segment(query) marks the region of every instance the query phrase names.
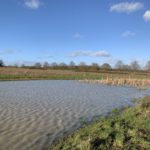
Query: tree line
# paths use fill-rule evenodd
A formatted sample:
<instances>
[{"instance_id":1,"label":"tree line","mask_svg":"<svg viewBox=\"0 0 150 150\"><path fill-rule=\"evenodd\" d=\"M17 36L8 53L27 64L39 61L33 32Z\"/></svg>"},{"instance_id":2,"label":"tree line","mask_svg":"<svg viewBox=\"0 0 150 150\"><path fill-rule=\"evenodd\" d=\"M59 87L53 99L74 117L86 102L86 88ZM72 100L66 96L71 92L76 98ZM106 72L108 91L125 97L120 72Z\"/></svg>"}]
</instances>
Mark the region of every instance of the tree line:
<instances>
[{"instance_id":1,"label":"tree line","mask_svg":"<svg viewBox=\"0 0 150 150\"><path fill-rule=\"evenodd\" d=\"M79 62L81 63L77 64L73 61L69 61L71 62L69 64L63 63L65 62L60 63L52 62L54 63L43 62L45 63L36 62L34 65L28 66L24 64L23 64L20 66L19 67L25 68L42 69L65 69L72 70L89 71L93 71L106 70L110 70L114 69L122 71L120 70L134 70L136 71L141 70L145 70L150 71L150 61L147 61L146 65L143 67L141 67L139 63L137 62L139 61L133 61L129 64L124 64L124 62L120 60L118 61L117 62L113 68L109 63L103 63L102 65L98 65L100 64L94 62L89 65L88 65L84 62ZM4 60L0 60L0 67L4 67L5 65L3 61ZM14 67L18 67L18 65L16 64L15 63Z\"/></svg>"}]
</instances>

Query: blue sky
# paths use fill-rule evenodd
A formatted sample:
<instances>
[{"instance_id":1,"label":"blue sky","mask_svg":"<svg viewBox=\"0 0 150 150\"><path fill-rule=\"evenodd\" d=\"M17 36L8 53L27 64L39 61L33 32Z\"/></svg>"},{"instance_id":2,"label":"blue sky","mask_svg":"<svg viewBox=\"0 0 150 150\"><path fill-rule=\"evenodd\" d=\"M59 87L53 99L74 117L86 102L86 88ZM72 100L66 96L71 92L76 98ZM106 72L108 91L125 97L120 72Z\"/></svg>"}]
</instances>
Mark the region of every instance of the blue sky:
<instances>
[{"instance_id":1,"label":"blue sky","mask_svg":"<svg viewBox=\"0 0 150 150\"><path fill-rule=\"evenodd\" d=\"M107 62L113 65L116 61L120 59L129 64L133 60L138 60L141 64L150 59L150 4L149 0L95 0L1 0L0 9L0 59L3 59L7 64L16 63L23 63L30 64L36 62L42 62L46 61L50 62L63 62L67 63L72 60L79 64L80 61L84 61L87 63L95 62L100 63Z\"/></svg>"}]
</instances>

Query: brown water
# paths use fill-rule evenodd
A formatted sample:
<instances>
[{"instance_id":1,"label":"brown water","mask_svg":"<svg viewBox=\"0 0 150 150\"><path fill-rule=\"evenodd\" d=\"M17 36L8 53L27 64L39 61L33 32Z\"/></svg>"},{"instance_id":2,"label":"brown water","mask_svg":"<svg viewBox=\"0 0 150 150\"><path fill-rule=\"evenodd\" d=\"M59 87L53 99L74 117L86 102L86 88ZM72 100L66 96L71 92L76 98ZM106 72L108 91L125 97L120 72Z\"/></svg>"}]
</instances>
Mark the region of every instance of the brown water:
<instances>
[{"instance_id":1,"label":"brown water","mask_svg":"<svg viewBox=\"0 0 150 150\"><path fill-rule=\"evenodd\" d=\"M83 119L91 120L94 116L105 114L110 111L114 108L123 106L131 104L131 98L147 95L150 91L140 91L136 89L132 88L119 87L102 85L96 84L90 84L80 83L77 81L12 81L10 82L0 82L0 150L39 150L46 149L57 137L61 137L64 133L76 128L79 127L81 118Z\"/></svg>"}]
</instances>

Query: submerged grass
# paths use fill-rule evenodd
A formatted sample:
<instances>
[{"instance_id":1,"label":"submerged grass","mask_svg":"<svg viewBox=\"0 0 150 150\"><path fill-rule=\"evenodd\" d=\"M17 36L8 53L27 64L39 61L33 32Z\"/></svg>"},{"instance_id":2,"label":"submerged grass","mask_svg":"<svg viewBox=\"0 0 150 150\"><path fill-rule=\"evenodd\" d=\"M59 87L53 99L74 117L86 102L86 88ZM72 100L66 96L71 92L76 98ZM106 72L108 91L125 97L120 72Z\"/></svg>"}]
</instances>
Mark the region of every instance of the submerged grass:
<instances>
[{"instance_id":1,"label":"submerged grass","mask_svg":"<svg viewBox=\"0 0 150 150\"><path fill-rule=\"evenodd\" d=\"M149 150L150 148L150 97L146 97L136 102L138 103L133 107L129 107L125 108L122 112L118 113L118 110L115 109L111 114L94 122L91 124L85 126L74 133L62 139L55 144L50 147L50 150Z\"/></svg>"}]
</instances>

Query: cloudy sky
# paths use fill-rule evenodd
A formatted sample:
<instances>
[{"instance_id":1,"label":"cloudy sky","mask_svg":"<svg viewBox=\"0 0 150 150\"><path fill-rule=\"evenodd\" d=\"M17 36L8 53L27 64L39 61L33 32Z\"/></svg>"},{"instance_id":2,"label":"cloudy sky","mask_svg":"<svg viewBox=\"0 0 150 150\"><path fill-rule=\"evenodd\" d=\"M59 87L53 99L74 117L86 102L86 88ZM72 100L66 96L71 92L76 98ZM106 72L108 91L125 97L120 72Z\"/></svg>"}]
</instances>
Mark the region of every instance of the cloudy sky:
<instances>
[{"instance_id":1,"label":"cloudy sky","mask_svg":"<svg viewBox=\"0 0 150 150\"><path fill-rule=\"evenodd\" d=\"M133 60L137 60L142 63L150 59L150 0L70 0L1 0L0 9L0 59L3 59L6 63L17 62L21 63L24 62L35 62L39 61L58 62L64 62L68 63L72 60L79 64L80 61L84 61L87 63L95 62L99 63L108 62L112 64L116 61L120 59L127 63Z\"/></svg>"}]
</instances>

